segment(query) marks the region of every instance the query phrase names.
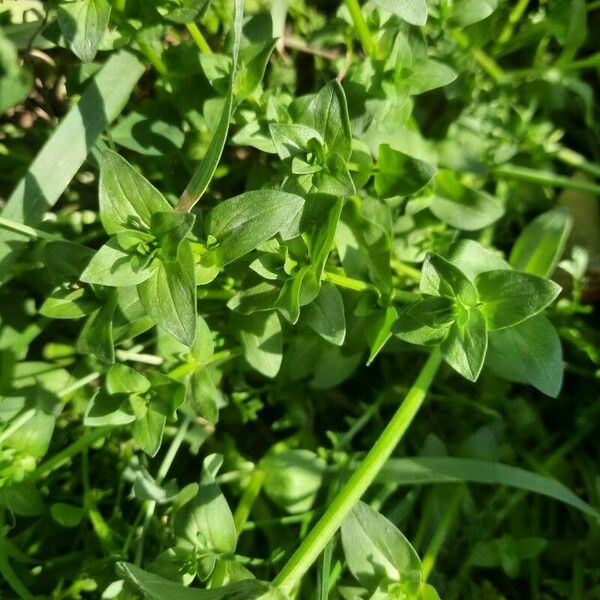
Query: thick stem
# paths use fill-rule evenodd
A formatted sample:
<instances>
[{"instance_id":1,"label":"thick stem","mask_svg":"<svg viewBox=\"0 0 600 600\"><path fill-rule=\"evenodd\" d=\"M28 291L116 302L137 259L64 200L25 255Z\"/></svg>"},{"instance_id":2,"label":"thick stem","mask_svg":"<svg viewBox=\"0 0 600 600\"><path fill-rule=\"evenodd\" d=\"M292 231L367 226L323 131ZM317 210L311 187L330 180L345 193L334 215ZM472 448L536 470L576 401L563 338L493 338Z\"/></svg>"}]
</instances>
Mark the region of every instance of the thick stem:
<instances>
[{"instance_id":1,"label":"thick stem","mask_svg":"<svg viewBox=\"0 0 600 600\"><path fill-rule=\"evenodd\" d=\"M363 49L368 56L372 56L374 53L374 46L369 29L362 13L358 0L343 0L350 14Z\"/></svg>"},{"instance_id":2,"label":"thick stem","mask_svg":"<svg viewBox=\"0 0 600 600\"><path fill-rule=\"evenodd\" d=\"M354 506L371 484L405 433L421 406L442 360L440 352L437 348L430 355L401 405L375 444L365 457L352 476L341 489L317 524L309 533L273 582L275 586L290 587L297 583L311 566L341 525Z\"/></svg>"}]
</instances>

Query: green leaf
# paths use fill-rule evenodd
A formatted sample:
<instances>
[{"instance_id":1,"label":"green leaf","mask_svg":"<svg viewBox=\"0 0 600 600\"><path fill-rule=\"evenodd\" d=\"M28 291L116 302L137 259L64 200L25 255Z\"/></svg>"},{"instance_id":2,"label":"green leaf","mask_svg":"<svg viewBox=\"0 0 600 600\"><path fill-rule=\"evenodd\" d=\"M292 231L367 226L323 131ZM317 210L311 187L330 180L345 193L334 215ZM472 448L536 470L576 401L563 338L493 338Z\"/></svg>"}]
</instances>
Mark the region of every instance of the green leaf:
<instances>
[{"instance_id":1,"label":"green leaf","mask_svg":"<svg viewBox=\"0 0 600 600\"><path fill-rule=\"evenodd\" d=\"M517 239L512 249L510 257L510 263L515 269L544 277L550 277L562 255L566 243L572 228L573 220L569 210L565 208L558 207L544 213L535 218L522 232Z\"/></svg>"},{"instance_id":2,"label":"green leaf","mask_svg":"<svg viewBox=\"0 0 600 600\"><path fill-rule=\"evenodd\" d=\"M66 2L60 2L57 11L58 22L67 43L75 55L84 62L90 62L94 59L107 28L110 16L111 6L107 0L73 0Z\"/></svg>"},{"instance_id":3,"label":"green leaf","mask_svg":"<svg viewBox=\"0 0 600 600\"><path fill-rule=\"evenodd\" d=\"M428 12L426 0L374 0L375 4L387 11L398 16L410 24L418 26L422 26L426 24Z\"/></svg>"},{"instance_id":4,"label":"green leaf","mask_svg":"<svg viewBox=\"0 0 600 600\"><path fill-rule=\"evenodd\" d=\"M498 5L498 0L454 0L452 8L452 24L459 27L465 27L480 21L491 15L496 9Z\"/></svg>"},{"instance_id":5,"label":"green leaf","mask_svg":"<svg viewBox=\"0 0 600 600\"><path fill-rule=\"evenodd\" d=\"M417 159L391 148L388 144L382 144L379 148L379 154L377 164L378 170L375 175L374 184L377 195L382 198L387 198L398 195L407 196L416 193L431 181L436 172L435 167L427 162Z\"/></svg>"},{"instance_id":6,"label":"green leaf","mask_svg":"<svg viewBox=\"0 0 600 600\"><path fill-rule=\"evenodd\" d=\"M84 509L78 506L75 506L71 504L59 502L51 505L50 509L50 513L55 522L56 522L64 527L71 528L77 527L81 522L85 514Z\"/></svg>"},{"instance_id":7,"label":"green leaf","mask_svg":"<svg viewBox=\"0 0 600 600\"><path fill-rule=\"evenodd\" d=\"M117 574L145 596L147 600L197 600L255 600L269 592L270 588L269 584L255 580L250 580L233 583L220 588L210 589L205 590L187 587L154 574L149 573L130 563L117 562Z\"/></svg>"},{"instance_id":8,"label":"green leaf","mask_svg":"<svg viewBox=\"0 0 600 600\"><path fill-rule=\"evenodd\" d=\"M130 367L123 364L115 364L109 368L106 378L106 389L109 395L120 394L142 394L148 391L151 385L147 378Z\"/></svg>"},{"instance_id":9,"label":"green leaf","mask_svg":"<svg viewBox=\"0 0 600 600\"><path fill-rule=\"evenodd\" d=\"M388 306L368 316L364 323L366 337L369 344L370 350L369 356L366 362L367 366L371 365L374 360L392 335L392 329L398 318L398 311L392 306Z\"/></svg>"},{"instance_id":10,"label":"green leaf","mask_svg":"<svg viewBox=\"0 0 600 600\"><path fill-rule=\"evenodd\" d=\"M260 468L265 474L263 488L268 497L276 504L292 514L305 512L311 509L321 486L326 466L326 462L312 451L301 449L293 449L267 455L260 463Z\"/></svg>"},{"instance_id":11,"label":"green leaf","mask_svg":"<svg viewBox=\"0 0 600 600\"><path fill-rule=\"evenodd\" d=\"M102 158L99 187L100 218L107 233L114 234L127 229L150 229L152 214L156 212L168 212L172 210L169 204L160 192L137 171L123 158L114 152L106 149Z\"/></svg>"},{"instance_id":12,"label":"green leaf","mask_svg":"<svg viewBox=\"0 0 600 600\"><path fill-rule=\"evenodd\" d=\"M480 310L473 308L459 312L458 318L451 326L447 336L441 344L441 350L445 361L461 375L471 381L476 381L484 364L488 343L488 338L485 319Z\"/></svg>"},{"instance_id":13,"label":"green leaf","mask_svg":"<svg viewBox=\"0 0 600 600\"><path fill-rule=\"evenodd\" d=\"M189 242L183 242L180 247L177 261L157 261L157 266L150 278L138 285L137 290L141 301L148 315L154 319L158 325L188 347L193 344L196 331L196 285L194 269L194 259Z\"/></svg>"},{"instance_id":14,"label":"green leaf","mask_svg":"<svg viewBox=\"0 0 600 600\"><path fill-rule=\"evenodd\" d=\"M437 173L435 193L429 208L437 218L460 230L473 231L489 226L504 215L504 207L498 200L486 193L469 188L461 184L452 172L444 170Z\"/></svg>"},{"instance_id":15,"label":"green leaf","mask_svg":"<svg viewBox=\"0 0 600 600\"><path fill-rule=\"evenodd\" d=\"M343 198L322 194L310 194L305 199L300 222L300 229L303 238L308 248L310 260L314 268L315 276L320 282L326 261L332 249L336 230L341 214L343 203Z\"/></svg>"},{"instance_id":16,"label":"green leaf","mask_svg":"<svg viewBox=\"0 0 600 600\"><path fill-rule=\"evenodd\" d=\"M177 23L192 23L198 19L209 4L210 0L177 0L177 1L169 4L170 11L164 13L161 10L161 14L167 19ZM170 8L171 6L175 6L175 8Z\"/></svg>"},{"instance_id":17,"label":"green leaf","mask_svg":"<svg viewBox=\"0 0 600 600\"><path fill-rule=\"evenodd\" d=\"M56 416L38 410L31 419L21 426L7 438L3 441L3 445L8 448L12 448L24 454L41 459L48 451L54 430L56 421Z\"/></svg>"},{"instance_id":18,"label":"green leaf","mask_svg":"<svg viewBox=\"0 0 600 600\"><path fill-rule=\"evenodd\" d=\"M429 253L422 267L422 275L420 283L420 293L435 296L441 296L449 298L457 298L466 305L471 306L476 305L478 301L477 290L474 285L465 275L460 269L439 255L433 253Z\"/></svg>"},{"instance_id":19,"label":"green leaf","mask_svg":"<svg viewBox=\"0 0 600 600\"><path fill-rule=\"evenodd\" d=\"M535 275L517 271L495 270L479 274L475 281L480 300L483 304L481 308L490 330L501 329L515 325L539 313L545 308L552 303L561 291L561 287L554 282Z\"/></svg>"},{"instance_id":20,"label":"green leaf","mask_svg":"<svg viewBox=\"0 0 600 600\"><path fill-rule=\"evenodd\" d=\"M280 321L276 312L256 313L248 317L239 318L239 332L244 351L244 356L249 365L267 377L272 378L276 376L280 368L282 360L282 334Z\"/></svg>"},{"instance_id":21,"label":"green leaf","mask_svg":"<svg viewBox=\"0 0 600 600\"><path fill-rule=\"evenodd\" d=\"M245 99L253 93L259 86L263 79L267 64L274 48L278 40L272 38L264 41L250 44L242 48L240 52L239 62L239 66L234 86L234 94L237 101L239 102Z\"/></svg>"},{"instance_id":22,"label":"green leaf","mask_svg":"<svg viewBox=\"0 0 600 600\"><path fill-rule=\"evenodd\" d=\"M419 485L441 483L466 482L507 486L543 495L575 508L583 513L598 519L600 515L597 511L557 480L517 467L491 461L449 457L421 457L417 458L390 458L377 476L377 481L386 483L393 482L399 485Z\"/></svg>"},{"instance_id":23,"label":"green leaf","mask_svg":"<svg viewBox=\"0 0 600 600\"><path fill-rule=\"evenodd\" d=\"M164 428L166 423L166 417L159 412L149 408L144 416L134 422L131 429L134 440L145 453L154 457L160 448L162 440Z\"/></svg>"},{"instance_id":24,"label":"green leaf","mask_svg":"<svg viewBox=\"0 0 600 600\"><path fill-rule=\"evenodd\" d=\"M196 170L181 197L177 207L182 212L189 212L204 193L210 182L219 163L226 141L233 108L234 94L234 84L236 75L242 31L243 17L243 0L234 0L233 39L231 72L228 89L221 113L206 153L200 165Z\"/></svg>"},{"instance_id":25,"label":"green leaf","mask_svg":"<svg viewBox=\"0 0 600 600\"><path fill-rule=\"evenodd\" d=\"M94 311L98 306L98 301L90 295L89 291L85 288L58 288L51 293L46 299L40 308L39 312L44 316L55 319L78 319Z\"/></svg>"},{"instance_id":26,"label":"green leaf","mask_svg":"<svg viewBox=\"0 0 600 600\"><path fill-rule=\"evenodd\" d=\"M346 331L344 308L342 297L336 286L327 282L323 282L318 296L313 302L305 307L303 313L306 324L310 326L314 331L326 340L335 345L340 346L343 344Z\"/></svg>"},{"instance_id":27,"label":"green leaf","mask_svg":"<svg viewBox=\"0 0 600 600\"><path fill-rule=\"evenodd\" d=\"M385 517L363 502L359 500L341 526L341 539L348 568L361 585L370 589L375 587L382 581L397 582L406 577L420 576L421 562L415 550L403 534Z\"/></svg>"},{"instance_id":28,"label":"green leaf","mask_svg":"<svg viewBox=\"0 0 600 600\"><path fill-rule=\"evenodd\" d=\"M151 232L158 239L160 250L160 255L164 258L170 261L177 260L179 249L183 241L192 229L195 221L195 215L188 213L182 213L170 211L168 212L153 213L151 220Z\"/></svg>"},{"instance_id":29,"label":"green leaf","mask_svg":"<svg viewBox=\"0 0 600 600\"><path fill-rule=\"evenodd\" d=\"M223 456L216 454L211 454L204 459L201 481L197 496L184 514L181 523L176 523L176 532L194 545L195 548L213 553L231 553L235 551L237 540L237 534L234 519L228 504L216 480L216 476L223 462ZM216 558L212 555L205 558L204 565L205 576L209 576L215 566Z\"/></svg>"},{"instance_id":30,"label":"green leaf","mask_svg":"<svg viewBox=\"0 0 600 600\"><path fill-rule=\"evenodd\" d=\"M176 411L184 402L186 395L186 388L185 384L159 372L155 371L147 371L146 374L151 384L152 394L150 398L149 409L156 411L172 421L176 420Z\"/></svg>"},{"instance_id":31,"label":"green leaf","mask_svg":"<svg viewBox=\"0 0 600 600\"><path fill-rule=\"evenodd\" d=\"M300 196L273 190L258 190L245 193L220 203L208 215L205 225L207 235L215 238L217 244L213 251L218 264L223 267L253 250L261 243L271 238L294 223L300 215L304 202Z\"/></svg>"},{"instance_id":32,"label":"green leaf","mask_svg":"<svg viewBox=\"0 0 600 600\"><path fill-rule=\"evenodd\" d=\"M131 253L123 249L116 237L111 239L98 250L80 276L81 281L92 284L116 287L122 287L139 284L151 277L156 268L156 261L150 261L139 255Z\"/></svg>"},{"instance_id":33,"label":"green leaf","mask_svg":"<svg viewBox=\"0 0 600 600\"><path fill-rule=\"evenodd\" d=\"M415 62L412 67L413 74L405 81L412 95L417 95L442 87L446 86L453 82L458 76L457 72L445 64L432 59L423 60Z\"/></svg>"},{"instance_id":34,"label":"green leaf","mask_svg":"<svg viewBox=\"0 0 600 600\"><path fill-rule=\"evenodd\" d=\"M556 397L560 391L563 377L562 350L559 336L550 322L544 316L538 315L524 321L516 326L496 331L490 332L489 347L486 363L494 373L507 380L532 385L545 394L552 397Z\"/></svg>"},{"instance_id":35,"label":"green leaf","mask_svg":"<svg viewBox=\"0 0 600 600\"><path fill-rule=\"evenodd\" d=\"M115 362L115 357L113 339L112 322L116 309L118 298L116 290L108 296L100 308L92 313L88 318L81 332L78 342L78 351L83 354L92 353L101 361L111 364Z\"/></svg>"},{"instance_id":36,"label":"green leaf","mask_svg":"<svg viewBox=\"0 0 600 600\"><path fill-rule=\"evenodd\" d=\"M350 158L351 152L352 134L346 98L342 87L338 80L332 80L315 95L306 105L298 117L298 122L315 130L320 134L330 153L337 152L345 162Z\"/></svg>"},{"instance_id":37,"label":"green leaf","mask_svg":"<svg viewBox=\"0 0 600 600\"><path fill-rule=\"evenodd\" d=\"M280 158L284 160L294 157L305 157L308 151L311 140L315 140L319 145L323 146L323 140L320 134L314 129L305 125L300 124L270 123L269 129L275 150Z\"/></svg>"},{"instance_id":38,"label":"green leaf","mask_svg":"<svg viewBox=\"0 0 600 600\"><path fill-rule=\"evenodd\" d=\"M39 153L11 195L2 211L2 217L32 226L39 224L50 207L54 205L79 169L108 123L119 115L137 81L145 70L145 66L133 55L124 50L111 56L86 89L81 98L71 109ZM28 238L6 229L0 229L0 282L6 278L12 263L28 242ZM60 169L56 165L57 157L60 157Z\"/></svg>"},{"instance_id":39,"label":"green leaf","mask_svg":"<svg viewBox=\"0 0 600 600\"><path fill-rule=\"evenodd\" d=\"M32 87L33 81L32 75L20 65L17 49L11 41L0 30L0 64L2 64L2 70L0 73L0 114L4 114L8 109L20 103L26 99L30 92Z\"/></svg>"},{"instance_id":40,"label":"green leaf","mask_svg":"<svg viewBox=\"0 0 600 600\"><path fill-rule=\"evenodd\" d=\"M183 132L176 122L168 118L136 111L132 111L120 121L111 130L111 137L116 144L146 156L161 156L175 152L183 146L185 137Z\"/></svg>"},{"instance_id":41,"label":"green leaf","mask_svg":"<svg viewBox=\"0 0 600 600\"><path fill-rule=\"evenodd\" d=\"M84 417L84 424L89 427L110 426L120 426L132 423L137 419L127 399L127 394L117 394L111 395L103 390L94 395L88 404Z\"/></svg>"},{"instance_id":42,"label":"green leaf","mask_svg":"<svg viewBox=\"0 0 600 600\"><path fill-rule=\"evenodd\" d=\"M392 327L392 332L401 339L409 343L421 345L434 345L439 343L446 337L450 326L453 322L455 317L454 303L451 299L443 297L425 297L425 298L409 306L399 315L397 320Z\"/></svg>"},{"instance_id":43,"label":"green leaf","mask_svg":"<svg viewBox=\"0 0 600 600\"><path fill-rule=\"evenodd\" d=\"M485 248L473 240L465 239L458 242L451 247L448 256L448 260L462 271L470 280L474 280L479 274L486 271L504 269L509 270L511 267L501 256L498 252Z\"/></svg>"}]
</instances>

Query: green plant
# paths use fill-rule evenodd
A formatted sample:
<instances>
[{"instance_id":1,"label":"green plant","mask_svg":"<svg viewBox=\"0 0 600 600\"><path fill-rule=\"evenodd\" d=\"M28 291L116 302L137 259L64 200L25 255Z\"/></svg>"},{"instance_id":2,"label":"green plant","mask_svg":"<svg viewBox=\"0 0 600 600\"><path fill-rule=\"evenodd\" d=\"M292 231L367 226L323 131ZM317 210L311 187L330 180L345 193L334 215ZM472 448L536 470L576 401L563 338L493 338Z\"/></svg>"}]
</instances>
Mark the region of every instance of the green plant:
<instances>
[{"instance_id":1,"label":"green plant","mask_svg":"<svg viewBox=\"0 0 600 600\"><path fill-rule=\"evenodd\" d=\"M1 181L15 188L0 212L0 572L0 591L26 598L286 598L399 599L546 597L592 598L600 589L595 560L598 531L597 441L588 438L598 422L596 386L600 342L586 294L586 273L597 249L568 199L555 197L554 188L598 196L597 135L592 99L598 53L584 31L599 14L597 3L548 1L535 11L526 4L468 0L346 1L338 8L319 3L186 0L63 0L47 3L20 1L0 10L3 120L0 124ZM558 511L570 510L568 525L556 528ZM570 101L585 110L564 116ZM561 395L565 364L572 376ZM21 115L40 115L32 128Z\"/></svg>"}]
</instances>

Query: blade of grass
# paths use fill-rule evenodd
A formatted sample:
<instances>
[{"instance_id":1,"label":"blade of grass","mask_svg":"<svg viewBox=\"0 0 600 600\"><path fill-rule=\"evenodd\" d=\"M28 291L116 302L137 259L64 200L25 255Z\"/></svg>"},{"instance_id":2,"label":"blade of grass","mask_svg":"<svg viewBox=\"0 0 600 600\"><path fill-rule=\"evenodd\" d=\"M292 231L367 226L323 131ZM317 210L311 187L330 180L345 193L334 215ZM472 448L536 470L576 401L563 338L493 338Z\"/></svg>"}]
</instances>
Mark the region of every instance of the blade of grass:
<instances>
[{"instance_id":1,"label":"blade of grass","mask_svg":"<svg viewBox=\"0 0 600 600\"><path fill-rule=\"evenodd\" d=\"M228 91L218 123L205 155L200 165L193 175L175 207L176 211L189 213L205 192L211 180L220 161L224 148L229 128L229 124L233 110L235 77L237 72L237 65L242 32L243 12L243 0L235 0L234 9L232 64Z\"/></svg>"},{"instance_id":2,"label":"blade of grass","mask_svg":"<svg viewBox=\"0 0 600 600\"><path fill-rule=\"evenodd\" d=\"M449 483L464 482L499 485L503 485L546 496L575 508L588 515L600 520L600 514L592 507L577 496L559 481L521 468L489 461L448 457L424 457L422 458L406 458L390 459L381 470L377 478L379 482L393 481L401 485L420 485L438 483Z\"/></svg>"},{"instance_id":3,"label":"blade of grass","mask_svg":"<svg viewBox=\"0 0 600 600\"><path fill-rule=\"evenodd\" d=\"M69 112L35 158L25 176L19 183L9 198L2 212L2 218L33 227L40 223L46 211L54 205L79 169L106 126L121 113L135 85L144 71L144 65L130 52L122 51L111 56L86 89L79 101ZM0 229L0 283L8 277L10 266L29 239L28 235L7 229Z\"/></svg>"}]
</instances>

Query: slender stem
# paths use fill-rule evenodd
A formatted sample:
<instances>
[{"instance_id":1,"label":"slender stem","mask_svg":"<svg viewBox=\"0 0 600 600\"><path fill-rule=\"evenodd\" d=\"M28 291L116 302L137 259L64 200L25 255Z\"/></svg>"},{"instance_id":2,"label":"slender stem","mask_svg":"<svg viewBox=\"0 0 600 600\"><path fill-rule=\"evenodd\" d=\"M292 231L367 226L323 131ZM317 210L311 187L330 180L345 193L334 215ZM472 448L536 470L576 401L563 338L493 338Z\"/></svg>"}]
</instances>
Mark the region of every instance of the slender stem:
<instances>
[{"instance_id":1,"label":"slender stem","mask_svg":"<svg viewBox=\"0 0 600 600\"><path fill-rule=\"evenodd\" d=\"M412 303L421 300L422 298L421 294L416 292L412 292L401 290L394 289L392 293L392 299L399 302Z\"/></svg>"},{"instance_id":2,"label":"slender stem","mask_svg":"<svg viewBox=\"0 0 600 600\"><path fill-rule=\"evenodd\" d=\"M502 45L508 42L512 36L516 25L522 17L528 5L529 0L519 0L513 7L506 23L498 39L498 44Z\"/></svg>"},{"instance_id":3,"label":"slender stem","mask_svg":"<svg viewBox=\"0 0 600 600\"><path fill-rule=\"evenodd\" d=\"M369 29L363 15L357 0L343 0L349 12L364 51L368 56L372 56L375 50Z\"/></svg>"},{"instance_id":4,"label":"slender stem","mask_svg":"<svg viewBox=\"0 0 600 600\"><path fill-rule=\"evenodd\" d=\"M595 177L600 178L600 165L591 162L582 155L566 147L560 147L556 153L555 157L564 163L586 172Z\"/></svg>"},{"instance_id":5,"label":"slender stem","mask_svg":"<svg viewBox=\"0 0 600 600\"><path fill-rule=\"evenodd\" d=\"M236 530L239 536L245 525L250 514L253 505L261 490L265 477L265 472L261 469L257 467L252 474L248 486L246 487L234 514L234 519Z\"/></svg>"},{"instance_id":6,"label":"slender stem","mask_svg":"<svg viewBox=\"0 0 600 600\"><path fill-rule=\"evenodd\" d=\"M396 259L392 259L390 263L393 270L399 275L405 276L410 278L416 281L419 281L421 277L421 274L419 270Z\"/></svg>"},{"instance_id":7,"label":"slender stem","mask_svg":"<svg viewBox=\"0 0 600 600\"><path fill-rule=\"evenodd\" d=\"M57 396L62 399L63 399L79 389L86 386L86 385L100 377L100 372L93 372L89 374L76 381L59 392L58 392Z\"/></svg>"},{"instance_id":8,"label":"slender stem","mask_svg":"<svg viewBox=\"0 0 600 600\"><path fill-rule=\"evenodd\" d=\"M0 218L0 228L6 229L23 235L33 240L40 239L51 241L63 240L62 238L39 229L1 217Z\"/></svg>"},{"instance_id":9,"label":"slender stem","mask_svg":"<svg viewBox=\"0 0 600 600\"><path fill-rule=\"evenodd\" d=\"M312 565L354 506L371 484L405 433L420 408L441 363L441 354L437 348L430 355L401 405L381 435L352 476L341 489L317 524L306 537L273 582L275 586L291 587L301 578Z\"/></svg>"},{"instance_id":10,"label":"slender stem","mask_svg":"<svg viewBox=\"0 0 600 600\"><path fill-rule=\"evenodd\" d=\"M195 23L187 23L186 26L191 36L202 54L212 55L212 51L206 40L201 32Z\"/></svg>"},{"instance_id":11,"label":"slender stem","mask_svg":"<svg viewBox=\"0 0 600 600\"><path fill-rule=\"evenodd\" d=\"M14 418L7 428L3 430L0 434L0 444L1 444L20 428L33 418L37 412L36 409L29 409Z\"/></svg>"},{"instance_id":12,"label":"slender stem","mask_svg":"<svg viewBox=\"0 0 600 600\"><path fill-rule=\"evenodd\" d=\"M228 300L235 296L236 292L230 289L208 289L200 287L197 291L197 299L220 300Z\"/></svg>"},{"instance_id":13,"label":"slender stem","mask_svg":"<svg viewBox=\"0 0 600 600\"><path fill-rule=\"evenodd\" d=\"M463 488L459 486L449 500L444 514L442 519L435 531L428 547L422 560L422 579L425 583L430 575L434 567L440 550L455 520L458 513L463 495Z\"/></svg>"},{"instance_id":14,"label":"slender stem","mask_svg":"<svg viewBox=\"0 0 600 600\"><path fill-rule=\"evenodd\" d=\"M480 49L475 49L471 48L469 39L463 31L456 29L451 30L452 38L465 50L471 49L475 60L492 79L497 82L504 78L505 74L502 68L488 55Z\"/></svg>"},{"instance_id":15,"label":"slender stem","mask_svg":"<svg viewBox=\"0 0 600 600\"><path fill-rule=\"evenodd\" d=\"M364 292L369 291L377 294L378 292L377 288L372 284L346 276L341 274L328 271L324 271L324 278L331 283L337 286L359 292Z\"/></svg>"},{"instance_id":16,"label":"slender stem","mask_svg":"<svg viewBox=\"0 0 600 600\"><path fill-rule=\"evenodd\" d=\"M169 447L158 470L155 483L159 484L164 480L181 446L191 422L190 416L185 416L176 434L173 438ZM147 502L145 506L142 507L142 511L145 512L144 519L135 557L135 564L139 566L142 562L145 537L146 533L155 511L157 503L153 500Z\"/></svg>"},{"instance_id":17,"label":"slender stem","mask_svg":"<svg viewBox=\"0 0 600 600\"><path fill-rule=\"evenodd\" d=\"M0 576L17 595L22 600L34 600L34 596L29 591L21 581L13 569L9 562L6 549L5 536L4 509L0 507Z\"/></svg>"},{"instance_id":18,"label":"slender stem","mask_svg":"<svg viewBox=\"0 0 600 600\"><path fill-rule=\"evenodd\" d=\"M112 426L106 426L88 431L80 438L72 444L61 451L45 462L39 465L29 478L32 482L40 479L47 474L55 470L70 460L74 456L91 446L94 442L108 434L112 430Z\"/></svg>"},{"instance_id":19,"label":"slender stem","mask_svg":"<svg viewBox=\"0 0 600 600\"><path fill-rule=\"evenodd\" d=\"M549 186L574 189L591 193L596 195L600 195L600 185L583 180L557 175L552 172L539 170L508 164L493 169L496 175L518 180L526 181L531 183Z\"/></svg>"}]
</instances>

